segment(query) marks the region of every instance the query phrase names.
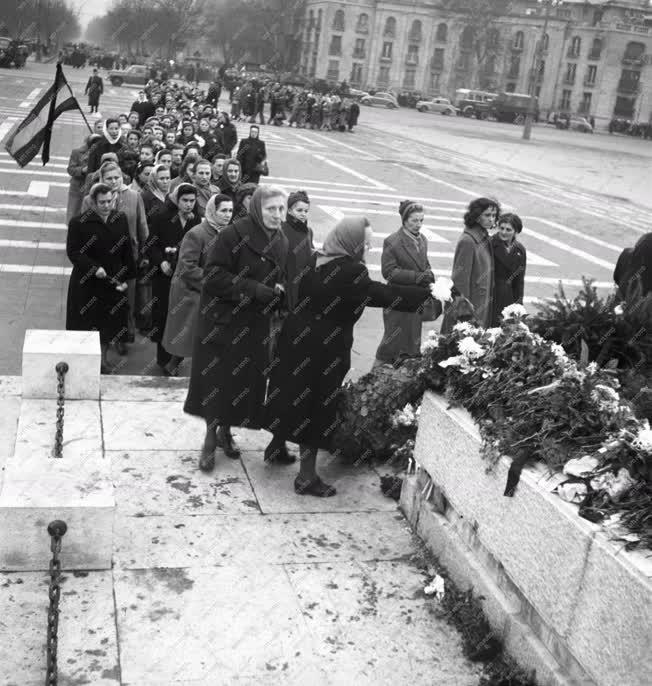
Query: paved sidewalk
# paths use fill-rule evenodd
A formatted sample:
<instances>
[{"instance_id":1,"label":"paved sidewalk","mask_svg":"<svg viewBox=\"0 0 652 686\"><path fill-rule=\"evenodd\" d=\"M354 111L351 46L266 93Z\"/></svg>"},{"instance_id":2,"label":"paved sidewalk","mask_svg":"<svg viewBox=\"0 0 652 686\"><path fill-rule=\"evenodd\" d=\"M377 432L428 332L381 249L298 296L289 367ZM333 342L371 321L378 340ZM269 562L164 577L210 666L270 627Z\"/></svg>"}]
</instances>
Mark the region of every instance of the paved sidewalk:
<instances>
[{"instance_id":1,"label":"paved sidewalk","mask_svg":"<svg viewBox=\"0 0 652 686\"><path fill-rule=\"evenodd\" d=\"M198 450L203 437L202 423L182 414L185 380L147 377L102 377L102 416L105 457L111 461L117 505L112 570L63 574L58 664L61 685L208 686L239 684L384 684L472 686L478 683L479 669L463 657L460 637L452 627L434 617L423 591L425 579L412 558L419 548L395 502L382 496L376 471L347 466L321 455L323 475L338 487L337 497L323 500L296 496L291 488L296 467L267 467L261 455L268 436L262 432L235 431L243 452L241 461L221 459L210 476L197 470ZM43 684L47 594L47 573L0 573L0 604L3 609L0 649L0 685L33 686ZM0 376L0 411L4 411L1 464L14 441L20 402L20 378ZM61 557L65 571L65 536Z\"/></svg>"}]
</instances>

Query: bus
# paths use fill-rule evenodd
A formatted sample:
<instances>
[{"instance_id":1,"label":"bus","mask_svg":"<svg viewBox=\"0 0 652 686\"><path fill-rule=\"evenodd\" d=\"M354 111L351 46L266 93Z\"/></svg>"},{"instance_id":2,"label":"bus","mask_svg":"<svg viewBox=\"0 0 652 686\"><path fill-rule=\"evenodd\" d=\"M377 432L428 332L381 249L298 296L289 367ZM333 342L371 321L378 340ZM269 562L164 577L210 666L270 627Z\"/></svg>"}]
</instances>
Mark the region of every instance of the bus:
<instances>
[{"instance_id":1,"label":"bus","mask_svg":"<svg viewBox=\"0 0 652 686\"><path fill-rule=\"evenodd\" d=\"M495 93L477 90L465 89L457 89L455 93L453 105L458 109L458 114L468 117L475 117L479 119L486 119L489 114L490 104L498 95Z\"/></svg>"}]
</instances>

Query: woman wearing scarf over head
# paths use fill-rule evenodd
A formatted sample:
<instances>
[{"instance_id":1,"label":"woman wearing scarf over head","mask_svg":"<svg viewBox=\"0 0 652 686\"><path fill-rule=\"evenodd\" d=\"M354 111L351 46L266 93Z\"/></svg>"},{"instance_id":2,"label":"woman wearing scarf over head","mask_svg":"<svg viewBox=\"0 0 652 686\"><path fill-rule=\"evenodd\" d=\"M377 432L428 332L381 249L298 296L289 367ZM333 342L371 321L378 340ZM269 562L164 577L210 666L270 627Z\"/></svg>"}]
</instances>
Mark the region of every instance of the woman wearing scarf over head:
<instances>
[{"instance_id":1,"label":"woman wearing scarf over head","mask_svg":"<svg viewBox=\"0 0 652 686\"><path fill-rule=\"evenodd\" d=\"M232 222L233 204L230 198L224 195L215 195L209 200L201 223L190 229L185 235L180 246L178 261L171 283L168 313L162 345L173 356L168 365L171 375L176 376L179 365L183 359L191 356L199 309L200 296L207 256L219 232Z\"/></svg>"},{"instance_id":2,"label":"woman wearing scarf over head","mask_svg":"<svg viewBox=\"0 0 652 686\"><path fill-rule=\"evenodd\" d=\"M197 190L197 210L200 216L204 216L206 206L211 197L219 192L219 188L211 183L212 167L210 161L202 158L195 161L193 169L194 186Z\"/></svg>"},{"instance_id":3,"label":"woman wearing scarf over head","mask_svg":"<svg viewBox=\"0 0 652 686\"><path fill-rule=\"evenodd\" d=\"M148 220L155 214L166 209L166 198L170 188L170 171L165 164L156 164L153 168L148 181L142 193L143 202Z\"/></svg>"},{"instance_id":4,"label":"woman wearing scarf over head","mask_svg":"<svg viewBox=\"0 0 652 686\"><path fill-rule=\"evenodd\" d=\"M66 330L99 330L102 356L101 363L103 373L111 373L111 368L108 361L108 348L110 344L117 344L126 336L128 312L127 282L135 277L136 269L126 217L113 208L113 192L107 184L98 183L93 186L89 195L88 211L70 221L67 236L66 250L73 267L68 286L66 322Z\"/></svg>"},{"instance_id":5,"label":"woman wearing scarf over head","mask_svg":"<svg viewBox=\"0 0 652 686\"><path fill-rule=\"evenodd\" d=\"M229 157L232 153L232 151L238 141L238 137L236 127L232 124L228 113L224 112L220 112L218 116L218 129L221 131L223 142L224 151Z\"/></svg>"},{"instance_id":6,"label":"woman wearing scarf over head","mask_svg":"<svg viewBox=\"0 0 652 686\"><path fill-rule=\"evenodd\" d=\"M102 127L102 136L104 137L94 144L90 150L88 162L88 174L93 173L100 167L102 155L108 152L116 153L120 158L120 153L124 145L122 138L122 134L118 120L114 118L107 118Z\"/></svg>"},{"instance_id":7,"label":"woman wearing scarf over head","mask_svg":"<svg viewBox=\"0 0 652 686\"><path fill-rule=\"evenodd\" d=\"M193 354L189 388L183 411L204 418L207 429L199 466L204 472L213 469L215 448L221 447L228 458L239 458L240 452L234 444L230 426L240 426L253 429L262 427L265 393L273 343L279 322L279 311L283 304L285 273L288 243L281 227L285 214L286 196L280 188L262 185L253 194L249 216L235 221L219 232L206 261Z\"/></svg>"},{"instance_id":8,"label":"woman wearing scarf over head","mask_svg":"<svg viewBox=\"0 0 652 686\"><path fill-rule=\"evenodd\" d=\"M332 450L331 440L337 421L336 407L339 389L350 368L354 326L367 306L415 312L432 299L426 287L385 284L372 281L365 265L365 256L370 248L373 235L366 217L345 217L331 230L300 283L298 304L285 320L278 343L277 356L272 363L266 402L266 428L272 432L276 441L290 441L300 444L300 471L294 482L295 493L325 497L335 495L335 488L323 482L316 472L316 458L318 449Z\"/></svg>"},{"instance_id":9,"label":"woman wearing scarf over head","mask_svg":"<svg viewBox=\"0 0 652 686\"><path fill-rule=\"evenodd\" d=\"M220 192L230 196L235 203L237 200L237 193L241 185L241 166L239 160L232 158L225 161L223 169L222 175L216 184Z\"/></svg>"},{"instance_id":10,"label":"woman wearing scarf over head","mask_svg":"<svg viewBox=\"0 0 652 686\"><path fill-rule=\"evenodd\" d=\"M152 327L151 340L157 343L157 363L166 375L171 374L172 368L167 366L172 356L167 352L162 344L162 340L168 313L171 280L176 264L180 245L186 233L200 221L194 209L196 200L196 189L190 184L183 183L169 193L166 203L167 208L152 217L150 228L150 238L148 248L152 278Z\"/></svg>"},{"instance_id":11,"label":"woman wearing scarf over head","mask_svg":"<svg viewBox=\"0 0 652 686\"><path fill-rule=\"evenodd\" d=\"M250 128L249 138L241 139L236 157L240 161L242 172L242 179L246 182L259 183L261 173L259 165L266 162L267 155L265 143L259 137L259 127L253 124Z\"/></svg>"}]
</instances>

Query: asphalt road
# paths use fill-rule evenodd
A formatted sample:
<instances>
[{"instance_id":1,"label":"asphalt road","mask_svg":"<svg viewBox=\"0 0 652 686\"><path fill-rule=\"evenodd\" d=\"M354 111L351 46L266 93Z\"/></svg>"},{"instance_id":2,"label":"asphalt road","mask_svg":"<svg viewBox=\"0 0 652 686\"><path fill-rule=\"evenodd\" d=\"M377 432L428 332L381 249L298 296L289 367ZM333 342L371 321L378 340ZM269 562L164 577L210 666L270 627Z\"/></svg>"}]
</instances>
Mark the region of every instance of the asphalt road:
<instances>
[{"instance_id":1,"label":"asphalt road","mask_svg":"<svg viewBox=\"0 0 652 686\"><path fill-rule=\"evenodd\" d=\"M363 108L360 124L353 133L318 132L266 126L260 131L269 151L270 182L292 189L305 188L312 200L310 222L319 243L341 215L366 214L377 234L369 268L378 277L383 238L398 228L398 203L405 198L417 199L426 205L426 230L434 273L448 276L465 206L476 195L492 195L524 218L523 239L529 254L525 301L532 310L535 299L551 296L560 280L569 294L577 293L581 275L594 278L603 293L612 288L612 270L621 248L630 245L652 226L652 211L637 203L637 197L592 190L606 187L608 178L636 176L637 165L652 149L646 142L599 135L588 136L536 126L531 145L515 143L518 132L507 125L422 114L407 110L391 111ZM67 113L55 124L51 162L43 169L38 159L22 171L3 149L0 153L0 374L19 374L25 328L64 328L68 264L65 252L65 214L68 180L66 169L70 149L80 144L87 130L79 113ZM54 66L29 63L24 70L0 70L0 140L5 140L11 127L25 116L53 79ZM357 325L351 377L369 370L382 332L381 312L369 309ZM153 344L140 339L120 361L120 374L156 374ZM99 110L103 116L128 111L137 90L131 87L112 88L108 85ZM86 111L83 89L89 72L66 69L66 74ZM239 136L247 135L247 125L239 125ZM587 169L595 170L597 181L587 177Z\"/></svg>"}]
</instances>

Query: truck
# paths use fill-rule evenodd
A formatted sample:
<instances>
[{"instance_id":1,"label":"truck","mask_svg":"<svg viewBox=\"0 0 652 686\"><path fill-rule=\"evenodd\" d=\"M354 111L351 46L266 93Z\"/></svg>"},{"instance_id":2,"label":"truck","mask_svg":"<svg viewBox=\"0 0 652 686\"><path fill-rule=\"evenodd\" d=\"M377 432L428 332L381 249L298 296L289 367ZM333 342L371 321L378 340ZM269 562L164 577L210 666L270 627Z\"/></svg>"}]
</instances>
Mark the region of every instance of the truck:
<instances>
[{"instance_id":1,"label":"truck","mask_svg":"<svg viewBox=\"0 0 652 686\"><path fill-rule=\"evenodd\" d=\"M490 109L490 115L500 122L513 123L519 124L523 122L531 106L535 122L538 121L539 113L538 98L527 94L523 94L508 92L502 92L491 102Z\"/></svg>"}]
</instances>

